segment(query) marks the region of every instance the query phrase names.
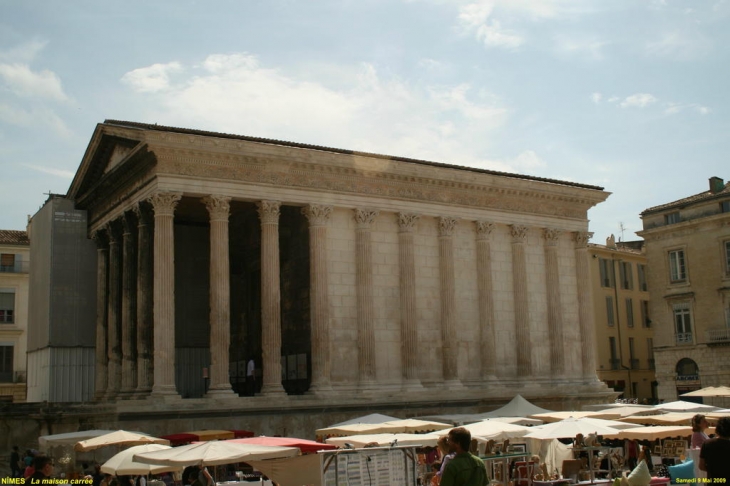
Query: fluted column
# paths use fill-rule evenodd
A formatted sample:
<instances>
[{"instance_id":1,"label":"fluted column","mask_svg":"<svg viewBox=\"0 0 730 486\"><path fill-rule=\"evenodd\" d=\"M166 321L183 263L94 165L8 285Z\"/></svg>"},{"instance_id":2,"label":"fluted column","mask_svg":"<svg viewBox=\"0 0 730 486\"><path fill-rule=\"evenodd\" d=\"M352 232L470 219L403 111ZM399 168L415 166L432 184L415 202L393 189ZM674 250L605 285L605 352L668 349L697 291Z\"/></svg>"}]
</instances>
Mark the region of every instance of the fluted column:
<instances>
[{"instance_id":1,"label":"fluted column","mask_svg":"<svg viewBox=\"0 0 730 486\"><path fill-rule=\"evenodd\" d=\"M107 391L105 397L108 400L116 398L121 388L121 374L122 354L121 339L122 335L121 324L122 290L121 274L122 256L120 246L121 235L117 222L107 223L106 229L109 240L109 290L107 339L108 371Z\"/></svg>"},{"instance_id":2,"label":"fluted column","mask_svg":"<svg viewBox=\"0 0 730 486\"><path fill-rule=\"evenodd\" d=\"M529 306L525 246L527 238L527 227L520 225L510 225L512 240L513 291L514 295L514 305L516 344L517 374L519 378L529 378L532 374L531 343Z\"/></svg>"},{"instance_id":3,"label":"fluted column","mask_svg":"<svg viewBox=\"0 0 730 486\"><path fill-rule=\"evenodd\" d=\"M479 335L481 351L481 372L482 378L495 378L497 373L496 361L494 300L493 289L490 236L494 227L494 223L483 221L476 221L476 239L477 277L479 308Z\"/></svg>"},{"instance_id":4,"label":"fluted column","mask_svg":"<svg viewBox=\"0 0 730 486\"><path fill-rule=\"evenodd\" d=\"M324 205L311 204L301 209L302 213L306 216L309 222L310 254L310 288L312 363L312 378L309 391L313 393L324 392L331 390L330 379L330 351L329 328L329 300L327 254L327 226L333 207Z\"/></svg>"},{"instance_id":5,"label":"fluted column","mask_svg":"<svg viewBox=\"0 0 730 486\"><path fill-rule=\"evenodd\" d=\"M108 277L109 265L108 261L109 253L107 236L104 230L97 230L91 235L97 246L97 293L96 336L95 359L95 389L94 400L102 400L107 392L108 376L107 336L108 316L107 304L108 300Z\"/></svg>"},{"instance_id":6,"label":"fluted column","mask_svg":"<svg viewBox=\"0 0 730 486\"><path fill-rule=\"evenodd\" d=\"M153 277L152 214L148 206L142 203L137 203L134 208L137 218L138 225L137 230L137 310L137 386L135 394L136 399L148 396L152 389L153 381Z\"/></svg>"},{"instance_id":7,"label":"fluted column","mask_svg":"<svg viewBox=\"0 0 730 486\"><path fill-rule=\"evenodd\" d=\"M218 195L211 195L203 199L210 216L210 353L211 357L210 384L207 395L224 396L233 396L229 375L230 317L230 277L229 254L229 230L228 225L230 209L230 198Z\"/></svg>"},{"instance_id":8,"label":"fluted column","mask_svg":"<svg viewBox=\"0 0 730 486\"><path fill-rule=\"evenodd\" d=\"M153 374L154 380L151 397L163 398L169 396L178 396L175 381L175 308L174 227L174 211L182 196L178 193L158 193L149 198L149 202L153 205L155 226L154 233L154 255L153 259L154 275L154 292L153 296L154 316L154 370Z\"/></svg>"},{"instance_id":9,"label":"fluted column","mask_svg":"<svg viewBox=\"0 0 730 486\"><path fill-rule=\"evenodd\" d=\"M456 295L454 261L454 255L453 232L458 219L450 217L439 217L439 259L441 318L442 359L443 377L447 386L458 385L458 348L456 328L456 305L455 301Z\"/></svg>"},{"instance_id":10,"label":"fluted column","mask_svg":"<svg viewBox=\"0 0 730 486\"><path fill-rule=\"evenodd\" d=\"M357 302L358 348L359 379L361 387L369 387L376 384L375 351L374 309L373 294L373 275L371 231L371 225L380 212L376 210L358 208L353 211L356 222L356 280Z\"/></svg>"},{"instance_id":11,"label":"fluted column","mask_svg":"<svg viewBox=\"0 0 730 486\"><path fill-rule=\"evenodd\" d=\"M261 287L262 309L262 341L263 379L261 393L265 395L285 395L281 380L281 315L279 241L278 225L280 212L280 201L260 201L257 205L261 223Z\"/></svg>"},{"instance_id":12,"label":"fluted column","mask_svg":"<svg viewBox=\"0 0 730 486\"><path fill-rule=\"evenodd\" d=\"M126 213L121 217L123 230L122 243L123 260L122 275L122 370L120 398L130 398L136 390L137 370L136 339L136 242L134 237L135 219L132 213Z\"/></svg>"},{"instance_id":13,"label":"fluted column","mask_svg":"<svg viewBox=\"0 0 730 486\"><path fill-rule=\"evenodd\" d=\"M595 334L591 279L589 258L587 244L593 233L587 232L574 232L576 272L580 336L581 337L582 377L596 381L595 340Z\"/></svg>"},{"instance_id":14,"label":"fluted column","mask_svg":"<svg viewBox=\"0 0 730 486\"><path fill-rule=\"evenodd\" d=\"M552 377L564 375L565 371L565 352L563 348L564 335L562 322L563 322L557 248L560 231L555 229L547 228L543 230L546 274L547 305L548 311L548 336L550 347L550 373Z\"/></svg>"},{"instance_id":15,"label":"fluted column","mask_svg":"<svg viewBox=\"0 0 730 486\"><path fill-rule=\"evenodd\" d=\"M418 374L418 341L416 303L415 253L414 246L414 227L420 215L407 213L398 213L399 235L400 296L401 324L401 348L403 389L418 389L422 388Z\"/></svg>"}]
</instances>

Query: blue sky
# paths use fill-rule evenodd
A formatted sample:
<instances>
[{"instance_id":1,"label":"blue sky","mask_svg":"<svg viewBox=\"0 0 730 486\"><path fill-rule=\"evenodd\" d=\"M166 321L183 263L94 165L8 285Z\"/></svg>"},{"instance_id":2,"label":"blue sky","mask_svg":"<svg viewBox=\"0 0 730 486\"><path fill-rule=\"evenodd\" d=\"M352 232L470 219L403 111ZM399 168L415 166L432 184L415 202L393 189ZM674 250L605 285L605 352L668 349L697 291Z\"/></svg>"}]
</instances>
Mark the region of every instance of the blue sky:
<instances>
[{"instance_id":1,"label":"blue sky","mask_svg":"<svg viewBox=\"0 0 730 486\"><path fill-rule=\"evenodd\" d=\"M0 166L3 170L0 221L1 229L25 229L27 215L37 212L49 192L66 193L96 124L110 118L256 136L424 159L598 185L613 194L588 214L595 242L602 243L611 232L630 241L641 228L640 211L708 189L708 177L730 178L730 88L730 0L685 1L589 0L314 0L100 1L0 0Z\"/></svg>"}]
</instances>

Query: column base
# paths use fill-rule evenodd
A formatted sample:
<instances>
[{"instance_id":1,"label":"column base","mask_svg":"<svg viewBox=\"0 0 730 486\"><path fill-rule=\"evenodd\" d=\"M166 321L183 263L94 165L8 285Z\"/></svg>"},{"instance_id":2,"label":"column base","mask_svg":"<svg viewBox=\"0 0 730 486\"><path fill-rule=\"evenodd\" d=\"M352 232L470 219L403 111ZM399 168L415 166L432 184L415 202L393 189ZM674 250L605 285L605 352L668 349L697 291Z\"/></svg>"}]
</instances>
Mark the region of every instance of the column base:
<instances>
[{"instance_id":1,"label":"column base","mask_svg":"<svg viewBox=\"0 0 730 486\"><path fill-rule=\"evenodd\" d=\"M449 390L461 389L465 388L464 387L463 383L459 380L455 379L452 379L444 381L443 386L445 388Z\"/></svg>"},{"instance_id":2,"label":"column base","mask_svg":"<svg viewBox=\"0 0 730 486\"><path fill-rule=\"evenodd\" d=\"M317 383L315 384L311 384L309 390L305 393L308 395L323 395L332 394L333 390L330 383Z\"/></svg>"},{"instance_id":3,"label":"column base","mask_svg":"<svg viewBox=\"0 0 730 486\"><path fill-rule=\"evenodd\" d=\"M237 397L237 394L233 392L232 388L228 385L217 385L209 388L204 397L217 398L230 398Z\"/></svg>"},{"instance_id":4,"label":"column base","mask_svg":"<svg viewBox=\"0 0 730 486\"><path fill-rule=\"evenodd\" d=\"M401 389L404 391L423 391L424 387L420 380L415 379L403 380Z\"/></svg>"},{"instance_id":5,"label":"column base","mask_svg":"<svg viewBox=\"0 0 730 486\"><path fill-rule=\"evenodd\" d=\"M159 385L153 387L148 399L157 400L177 399L181 399L181 397L178 393L176 389L175 385Z\"/></svg>"},{"instance_id":6,"label":"column base","mask_svg":"<svg viewBox=\"0 0 730 486\"><path fill-rule=\"evenodd\" d=\"M268 385L264 384L262 388L258 395L267 397L276 396L285 396L288 395L281 384L274 384Z\"/></svg>"},{"instance_id":7,"label":"column base","mask_svg":"<svg viewBox=\"0 0 730 486\"><path fill-rule=\"evenodd\" d=\"M145 399L150 395L152 388L151 387L147 387L143 388L137 388L131 398L137 400L141 399Z\"/></svg>"}]
</instances>

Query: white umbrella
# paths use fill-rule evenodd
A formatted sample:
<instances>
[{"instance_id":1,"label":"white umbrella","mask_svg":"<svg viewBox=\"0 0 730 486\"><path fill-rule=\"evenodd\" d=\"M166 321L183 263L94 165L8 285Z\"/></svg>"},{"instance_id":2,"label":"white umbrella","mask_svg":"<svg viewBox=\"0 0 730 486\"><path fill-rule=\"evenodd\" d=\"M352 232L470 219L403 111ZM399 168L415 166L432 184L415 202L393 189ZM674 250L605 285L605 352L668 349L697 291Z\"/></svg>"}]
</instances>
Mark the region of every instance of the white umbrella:
<instances>
[{"instance_id":1,"label":"white umbrella","mask_svg":"<svg viewBox=\"0 0 730 486\"><path fill-rule=\"evenodd\" d=\"M669 412L708 412L717 410L720 408L693 402L682 401L681 400L657 405L654 407L658 410Z\"/></svg>"},{"instance_id":2,"label":"white umbrella","mask_svg":"<svg viewBox=\"0 0 730 486\"><path fill-rule=\"evenodd\" d=\"M170 440L158 438L142 432L133 432L122 430L118 430L89 439L77 442L74 448L77 451L89 451L112 445L130 445L155 444L170 445Z\"/></svg>"},{"instance_id":3,"label":"white umbrella","mask_svg":"<svg viewBox=\"0 0 730 486\"><path fill-rule=\"evenodd\" d=\"M618 431L616 434L607 434L604 438L615 439L625 439L648 440L653 440L674 437L686 437L692 435L692 428L688 426L660 425L658 426L650 426L634 427Z\"/></svg>"},{"instance_id":4,"label":"white umbrella","mask_svg":"<svg viewBox=\"0 0 730 486\"><path fill-rule=\"evenodd\" d=\"M170 449L170 446L159 444L146 444L131 447L118 453L112 457L101 466L101 472L114 475L137 475L158 474L171 471L181 471L183 466L154 465L137 462L133 460L134 454L162 450Z\"/></svg>"},{"instance_id":5,"label":"white umbrella","mask_svg":"<svg viewBox=\"0 0 730 486\"><path fill-rule=\"evenodd\" d=\"M346 436L362 434L403 433L429 432L452 428L452 425L436 422L413 419L398 420L385 422L378 424L355 424L319 429L315 432L319 436Z\"/></svg>"},{"instance_id":6,"label":"white umbrella","mask_svg":"<svg viewBox=\"0 0 730 486\"><path fill-rule=\"evenodd\" d=\"M42 449L53 446L64 445L73 445L80 441L96 437L113 432L112 430L87 430L85 431L81 431L49 435L39 437L39 447Z\"/></svg>"},{"instance_id":7,"label":"white umbrella","mask_svg":"<svg viewBox=\"0 0 730 486\"><path fill-rule=\"evenodd\" d=\"M590 416L594 418L613 419L617 419L624 417L638 415L650 415L662 413L662 412L651 407L647 409L646 407L626 406L620 407L613 407L603 410L594 412L594 414Z\"/></svg>"},{"instance_id":8,"label":"white umbrella","mask_svg":"<svg viewBox=\"0 0 730 486\"><path fill-rule=\"evenodd\" d=\"M474 436L479 436L486 439L501 440L523 437L531 430L531 428L490 419L462 426L466 429Z\"/></svg>"},{"instance_id":9,"label":"white umbrella","mask_svg":"<svg viewBox=\"0 0 730 486\"><path fill-rule=\"evenodd\" d=\"M553 411L555 412L550 412L534 414L528 417L541 420L544 422L555 422L563 420L569 418L575 418L590 417L598 412L592 411Z\"/></svg>"},{"instance_id":10,"label":"white umbrella","mask_svg":"<svg viewBox=\"0 0 730 486\"><path fill-rule=\"evenodd\" d=\"M524 436L526 438L547 439L560 438L572 438L579 434L586 436L593 433L600 435L616 434L619 429L600 424L603 422L607 422L600 419L595 419L575 418L571 417L564 420L539 426L532 427L529 433Z\"/></svg>"},{"instance_id":11,"label":"white umbrella","mask_svg":"<svg viewBox=\"0 0 730 486\"><path fill-rule=\"evenodd\" d=\"M694 412L672 412L674 413L669 413L647 416L637 416L625 417L620 420L623 422L627 422L637 424L664 425L690 425L691 421L695 414Z\"/></svg>"},{"instance_id":12,"label":"white umbrella","mask_svg":"<svg viewBox=\"0 0 730 486\"><path fill-rule=\"evenodd\" d=\"M681 396L708 397L730 397L730 386L720 386L716 387L712 386L709 386L704 388L690 392L682 394Z\"/></svg>"},{"instance_id":13,"label":"white umbrella","mask_svg":"<svg viewBox=\"0 0 730 486\"><path fill-rule=\"evenodd\" d=\"M413 446L418 445L435 447L438 439L442 435L438 433L426 434L410 434L400 433L396 434L388 433L382 434L363 434L346 437L332 437L326 440L325 443L336 445L340 447L346 447L346 444L350 444L356 447L363 447L369 444L376 444L379 446L386 446L391 444L401 446Z\"/></svg>"},{"instance_id":14,"label":"white umbrella","mask_svg":"<svg viewBox=\"0 0 730 486\"><path fill-rule=\"evenodd\" d=\"M283 447L265 446L249 444L234 443L222 441L201 442L159 451L134 454L133 460L143 463L181 466L196 465L210 465L210 466L243 462L250 460L259 460L291 457L299 454L299 449L295 447Z\"/></svg>"},{"instance_id":15,"label":"white umbrella","mask_svg":"<svg viewBox=\"0 0 730 486\"><path fill-rule=\"evenodd\" d=\"M376 413L371 414L359 417L332 425L329 427L335 427L347 425L358 424L377 424L389 421L399 420L398 418L382 414Z\"/></svg>"}]
</instances>

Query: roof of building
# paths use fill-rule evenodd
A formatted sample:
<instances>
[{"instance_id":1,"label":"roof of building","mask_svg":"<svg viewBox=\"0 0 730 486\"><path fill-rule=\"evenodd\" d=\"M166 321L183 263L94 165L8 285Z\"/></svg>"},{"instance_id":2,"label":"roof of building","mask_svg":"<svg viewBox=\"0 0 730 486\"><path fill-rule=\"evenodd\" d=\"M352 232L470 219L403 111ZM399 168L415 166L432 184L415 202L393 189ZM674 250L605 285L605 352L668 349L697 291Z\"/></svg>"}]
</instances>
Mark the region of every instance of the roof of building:
<instances>
[{"instance_id":1,"label":"roof of building","mask_svg":"<svg viewBox=\"0 0 730 486\"><path fill-rule=\"evenodd\" d=\"M603 187L559 180L490 170L457 165L441 163L417 159L364 152L307 144L271 139L240 135L174 127L153 124L107 119L103 124L148 130L154 130L187 134L249 141L253 142L329 152L342 154L363 156L431 166L455 169L512 178L542 182L603 191Z\"/></svg>"},{"instance_id":2,"label":"roof of building","mask_svg":"<svg viewBox=\"0 0 730 486\"><path fill-rule=\"evenodd\" d=\"M714 199L721 199L730 196L730 180L727 184L726 182L722 190L713 192L714 191L709 190L671 202L649 208L643 211L641 215L677 208L678 209L690 205Z\"/></svg>"},{"instance_id":3,"label":"roof of building","mask_svg":"<svg viewBox=\"0 0 730 486\"><path fill-rule=\"evenodd\" d=\"M30 245L27 232L18 230L4 230L0 229L0 244L21 245Z\"/></svg>"}]
</instances>

